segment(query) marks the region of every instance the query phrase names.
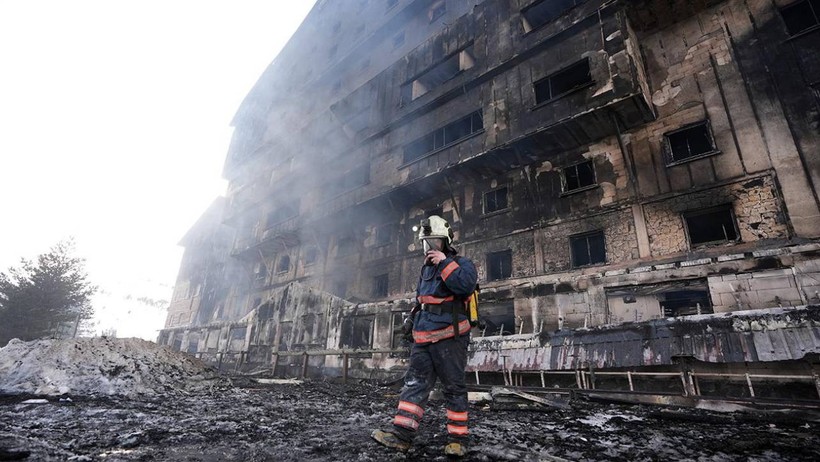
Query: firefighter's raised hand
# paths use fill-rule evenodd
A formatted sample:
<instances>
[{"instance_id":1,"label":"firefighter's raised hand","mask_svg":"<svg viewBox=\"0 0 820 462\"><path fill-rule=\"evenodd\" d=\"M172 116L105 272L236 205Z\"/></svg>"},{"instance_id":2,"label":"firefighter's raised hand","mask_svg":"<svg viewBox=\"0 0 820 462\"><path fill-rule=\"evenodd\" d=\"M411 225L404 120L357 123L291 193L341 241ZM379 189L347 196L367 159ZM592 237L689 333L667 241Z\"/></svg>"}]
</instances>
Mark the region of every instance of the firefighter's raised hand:
<instances>
[{"instance_id":1,"label":"firefighter's raised hand","mask_svg":"<svg viewBox=\"0 0 820 462\"><path fill-rule=\"evenodd\" d=\"M425 263L431 263L434 265L438 265L442 261L447 258L445 254L438 250L431 250L426 253Z\"/></svg>"}]
</instances>

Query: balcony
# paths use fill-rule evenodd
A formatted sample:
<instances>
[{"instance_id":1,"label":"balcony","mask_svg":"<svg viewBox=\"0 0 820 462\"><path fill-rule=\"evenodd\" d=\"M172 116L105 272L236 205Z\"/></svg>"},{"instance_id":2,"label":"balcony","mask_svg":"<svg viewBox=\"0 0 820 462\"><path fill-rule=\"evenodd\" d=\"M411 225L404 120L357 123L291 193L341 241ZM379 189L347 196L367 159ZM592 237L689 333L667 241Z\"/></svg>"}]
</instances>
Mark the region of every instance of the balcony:
<instances>
[{"instance_id":1,"label":"balcony","mask_svg":"<svg viewBox=\"0 0 820 462\"><path fill-rule=\"evenodd\" d=\"M236 239L231 255L235 257L254 257L260 252L264 255L270 255L286 251L289 248L295 247L301 243L301 228L303 221L302 217L296 216L275 224L248 237Z\"/></svg>"}]
</instances>

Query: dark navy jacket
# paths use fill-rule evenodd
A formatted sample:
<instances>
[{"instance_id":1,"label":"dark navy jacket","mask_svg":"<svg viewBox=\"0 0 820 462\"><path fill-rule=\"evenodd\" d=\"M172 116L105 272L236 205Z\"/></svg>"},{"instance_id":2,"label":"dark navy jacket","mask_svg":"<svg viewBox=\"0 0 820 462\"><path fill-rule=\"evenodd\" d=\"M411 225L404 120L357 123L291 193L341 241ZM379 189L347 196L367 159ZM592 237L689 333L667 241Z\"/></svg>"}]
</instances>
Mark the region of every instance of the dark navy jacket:
<instances>
[{"instance_id":1,"label":"dark navy jacket","mask_svg":"<svg viewBox=\"0 0 820 462\"><path fill-rule=\"evenodd\" d=\"M448 257L437 265L423 265L417 291L417 300L422 301L426 295L441 298L453 297L456 301L461 302L475 291L477 280L477 271L472 261L466 258L448 254ZM453 324L452 314L451 310L445 310L440 315L426 311L420 311L416 317L414 324L414 331L432 331L445 328ZM459 317L459 322L468 318L462 313Z\"/></svg>"}]
</instances>

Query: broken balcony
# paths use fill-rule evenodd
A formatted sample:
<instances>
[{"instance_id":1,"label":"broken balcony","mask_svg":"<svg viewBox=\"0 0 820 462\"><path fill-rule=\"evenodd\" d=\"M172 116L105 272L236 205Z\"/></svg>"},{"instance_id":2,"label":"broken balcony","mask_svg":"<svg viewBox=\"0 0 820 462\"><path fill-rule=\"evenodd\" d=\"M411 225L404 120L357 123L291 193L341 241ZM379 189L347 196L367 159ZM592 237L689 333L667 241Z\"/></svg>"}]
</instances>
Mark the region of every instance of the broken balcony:
<instances>
[{"instance_id":1,"label":"broken balcony","mask_svg":"<svg viewBox=\"0 0 820 462\"><path fill-rule=\"evenodd\" d=\"M301 241L300 237L302 221L300 217L296 216L275 224L255 233L250 236L236 239L231 255L235 257L245 257L256 258L256 255L260 252L266 255L280 252L298 245Z\"/></svg>"},{"instance_id":2,"label":"broken balcony","mask_svg":"<svg viewBox=\"0 0 820 462\"><path fill-rule=\"evenodd\" d=\"M390 151L402 157L399 168L402 183L372 184L329 204L333 212L386 195L406 195L403 190L420 191L428 187L427 177L441 178L443 171L453 178L469 173L496 174L544 160L612 136L618 136L655 118L639 46L624 9L616 4L579 11L572 19L514 37L513 51L508 50L503 61L475 52L475 65L405 105L385 105L367 112L363 103L370 87L377 88L379 77L350 95L334 107L335 114L357 137L357 141L376 140L390 132L396 132L390 138L403 144L390 146ZM446 142L449 128L478 108L482 125L477 129L469 128L469 136L451 137L454 141ZM485 101L480 107L462 107L461 101ZM514 82L518 85L499 87L496 82ZM380 120L391 121L379 127L370 122ZM386 168L395 168L396 159L389 160ZM444 142L436 143L440 131ZM519 72L524 66L530 70L526 73ZM440 126L430 124L441 119Z\"/></svg>"}]
</instances>

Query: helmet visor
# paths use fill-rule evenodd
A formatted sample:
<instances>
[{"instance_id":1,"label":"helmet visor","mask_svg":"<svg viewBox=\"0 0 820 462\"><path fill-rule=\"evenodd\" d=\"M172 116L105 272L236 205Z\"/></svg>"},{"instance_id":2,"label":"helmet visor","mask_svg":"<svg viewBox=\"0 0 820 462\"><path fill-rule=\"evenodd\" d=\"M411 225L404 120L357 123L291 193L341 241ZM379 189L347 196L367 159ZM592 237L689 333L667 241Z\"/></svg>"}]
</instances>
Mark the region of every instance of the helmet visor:
<instances>
[{"instance_id":1,"label":"helmet visor","mask_svg":"<svg viewBox=\"0 0 820 462\"><path fill-rule=\"evenodd\" d=\"M423 250L425 254L431 250L437 250L442 251L444 246L442 238L431 238L422 240L423 246Z\"/></svg>"}]
</instances>

